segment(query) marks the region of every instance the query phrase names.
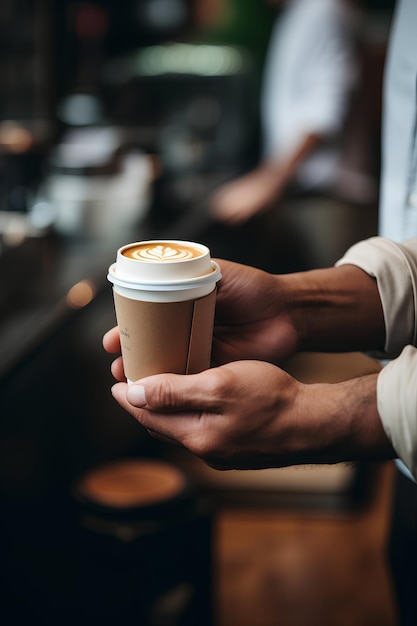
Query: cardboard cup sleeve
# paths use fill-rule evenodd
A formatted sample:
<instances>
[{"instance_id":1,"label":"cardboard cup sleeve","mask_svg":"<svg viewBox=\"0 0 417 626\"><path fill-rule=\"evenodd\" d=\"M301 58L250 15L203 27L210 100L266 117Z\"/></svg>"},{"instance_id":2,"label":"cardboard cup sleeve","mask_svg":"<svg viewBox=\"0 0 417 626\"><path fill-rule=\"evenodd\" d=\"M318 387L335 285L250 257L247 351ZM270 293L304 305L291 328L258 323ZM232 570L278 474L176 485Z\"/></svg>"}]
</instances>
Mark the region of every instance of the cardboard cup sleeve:
<instances>
[{"instance_id":1,"label":"cardboard cup sleeve","mask_svg":"<svg viewBox=\"0 0 417 626\"><path fill-rule=\"evenodd\" d=\"M125 373L129 383L139 379L153 374L164 373L193 374L209 368L210 364L216 294L216 287L210 294L198 299L179 302L149 302L130 299L114 291L114 298L117 321L119 328Z\"/></svg>"}]
</instances>

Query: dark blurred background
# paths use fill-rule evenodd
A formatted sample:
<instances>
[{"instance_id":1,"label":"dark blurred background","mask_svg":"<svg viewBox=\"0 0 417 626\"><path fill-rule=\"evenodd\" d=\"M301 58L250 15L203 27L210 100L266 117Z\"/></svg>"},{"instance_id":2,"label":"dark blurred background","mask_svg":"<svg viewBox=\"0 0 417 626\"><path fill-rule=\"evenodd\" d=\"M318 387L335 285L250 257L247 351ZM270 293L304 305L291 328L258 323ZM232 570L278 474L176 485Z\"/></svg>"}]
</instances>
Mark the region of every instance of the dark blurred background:
<instances>
[{"instance_id":1,"label":"dark blurred background","mask_svg":"<svg viewBox=\"0 0 417 626\"><path fill-rule=\"evenodd\" d=\"M166 447L151 440L111 399L110 357L101 348L101 335L115 323L111 291L105 275L118 247L126 242L155 237L194 239L210 244L212 253L277 271L320 265L322 257L303 259L302 246L291 251L291 260L268 248L264 240L251 240L251 254L242 257L240 234L212 223L205 204L213 189L251 167L257 161L260 147L259 95L263 64L275 11L268 3L257 0L117 0L90 2L67 0L1 0L0 7L0 493L1 522L0 534L2 606L14 625L34 616L46 625L90 621L129 623L134 613L138 624L209 624L211 598L204 595L188 611L181 612L190 585L208 587L213 547L205 516L194 515L183 550L198 553L187 541L204 547L198 568L194 561L180 571L178 580L162 580L158 569L168 547L180 540L173 534L149 555L140 542L136 558L156 568L155 581L144 595L144 572L114 555L114 544L104 541L97 553L87 554L79 534L79 513L72 490L78 475L119 458L170 458ZM363 100L372 178L378 181L381 75L393 2L369 1L364 3L365 73ZM275 507L281 502L326 512L362 505L370 472L360 475L351 468L330 479L310 474L306 485L301 471L295 484L277 477L274 488L264 487ZM339 226L344 232L343 245L377 232L377 198L353 224ZM99 590L105 579L112 590L128 579L137 583L128 596ZM164 594L165 611L137 611L151 597L153 603ZM246 485L241 493L249 506L254 492ZM333 262L343 250L330 249L326 258ZM211 492L210 507L221 506ZM179 595L165 596L172 587Z\"/></svg>"}]
</instances>

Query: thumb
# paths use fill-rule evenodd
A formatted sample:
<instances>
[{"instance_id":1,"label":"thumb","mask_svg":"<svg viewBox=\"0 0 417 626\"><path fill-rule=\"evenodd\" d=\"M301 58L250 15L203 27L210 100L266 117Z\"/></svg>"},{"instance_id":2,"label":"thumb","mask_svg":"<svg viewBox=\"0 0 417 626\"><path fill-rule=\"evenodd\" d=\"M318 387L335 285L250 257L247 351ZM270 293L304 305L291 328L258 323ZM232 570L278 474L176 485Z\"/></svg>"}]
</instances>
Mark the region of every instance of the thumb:
<instances>
[{"instance_id":1,"label":"thumb","mask_svg":"<svg viewBox=\"0 0 417 626\"><path fill-rule=\"evenodd\" d=\"M130 385L127 390L126 397L129 403L135 407L148 409L157 412L174 412L202 410L215 410L218 404L214 390L218 388L219 378L215 368L200 373L191 375L163 374L154 375L140 380Z\"/></svg>"}]
</instances>

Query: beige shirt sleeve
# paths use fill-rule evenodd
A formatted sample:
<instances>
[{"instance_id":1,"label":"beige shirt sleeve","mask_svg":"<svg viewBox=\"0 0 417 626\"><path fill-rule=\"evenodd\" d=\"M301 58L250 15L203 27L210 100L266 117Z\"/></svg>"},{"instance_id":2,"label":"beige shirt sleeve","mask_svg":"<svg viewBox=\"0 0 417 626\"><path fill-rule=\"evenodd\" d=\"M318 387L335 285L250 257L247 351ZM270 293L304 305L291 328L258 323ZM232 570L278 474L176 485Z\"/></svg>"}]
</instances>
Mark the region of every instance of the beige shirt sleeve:
<instances>
[{"instance_id":1,"label":"beige shirt sleeve","mask_svg":"<svg viewBox=\"0 0 417 626\"><path fill-rule=\"evenodd\" d=\"M389 357L396 357L379 374L377 384L377 406L385 431L398 455L417 480L417 348L417 250L417 239L398 244L386 239L375 237L357 244L348 250L344 257L338 261L336 265L351 264L358 266L376 279L382 303L386 329L385 354Z\"/></svg>"}]
</instances>

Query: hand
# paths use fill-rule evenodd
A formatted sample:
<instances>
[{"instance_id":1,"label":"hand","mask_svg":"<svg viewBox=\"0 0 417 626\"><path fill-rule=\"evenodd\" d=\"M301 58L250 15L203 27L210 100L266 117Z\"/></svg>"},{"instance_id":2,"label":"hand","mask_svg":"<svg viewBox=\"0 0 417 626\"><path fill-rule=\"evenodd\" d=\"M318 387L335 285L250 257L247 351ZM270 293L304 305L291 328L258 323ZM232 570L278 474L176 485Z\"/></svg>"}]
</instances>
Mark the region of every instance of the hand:
<instances>
[{"instance_id":1,"label":"hand","mask_svg":"<svg viewBox=\"0 0 417 626\"><path fill-rule=\"evenodd\" d=\"M256 359L279 363L296 352L300 338L300 317L295 318L287 304L289 290L284 286L285 278L271 274L255 268L223 260L218 260L223 275L218 287L212 357L213 364L218 365L241 359Z\"/></svg>"},{"instance_id":2,"label":"hand","mask_svg":"<svg viewBox=\"0 0 417 626\"><path fill-rule=\"evenodd\" d=\"M216 469L258 469L308 463L330 463L363 459L393 458L395 453L385 434L376 406L376 374L336 384L302 384L277 367L264 362L254 361L240 361L188 376L165 374L148 377L129 386L125 382L114 385L112 392L116 400L155 438L184 447Z\"/></svg>"},{"instance_id":3,"label":"hand","mask_svg":"<svg viewBox=\"0 0 417 626\"><path fill-rule=\"evenodd\" d=\"M212 466L218 469L267 467L279 463L280 451L284 456L284 446L279 445L279 433L292 428L288 419L300 384L283 371L269 364L255 361L243 361L208 370L199 374L186 376L165 374L148 377L128 387L126 383L118 383L112 388L112 393L121 406L157 439L183 446ZM281 441L288 445L287 437Z\"/></svg>"}]
</instances>

